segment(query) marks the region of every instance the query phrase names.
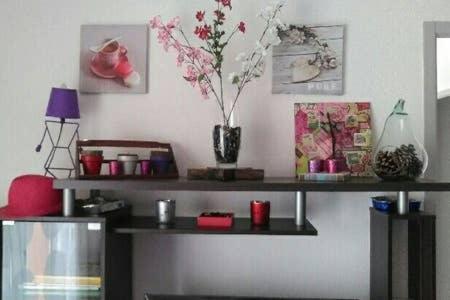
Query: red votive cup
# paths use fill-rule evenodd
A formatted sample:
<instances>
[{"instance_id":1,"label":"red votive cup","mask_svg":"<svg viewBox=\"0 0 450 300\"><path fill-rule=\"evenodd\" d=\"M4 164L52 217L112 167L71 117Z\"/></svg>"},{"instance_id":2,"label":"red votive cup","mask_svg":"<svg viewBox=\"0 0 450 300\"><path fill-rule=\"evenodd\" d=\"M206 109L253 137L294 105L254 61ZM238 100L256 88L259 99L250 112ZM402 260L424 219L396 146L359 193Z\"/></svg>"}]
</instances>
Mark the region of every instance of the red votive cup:
<instances>
[{"instance_id":1,"label":"red votive cup","mask_svg":"<svg viewBox=\"0 0 450 300\"><path fill-rule=\"evenodd\" d=\"M81 156L81 160L80 158L83 167L84 175L98 175L101 173L101 169L103 161L102 151L82 151Z\"/></svg>"},{"instance_id":2,"label":"red votive cup","mask_svg":"<svg viewBox=\"0 0 450 300\"><path fill-rule=\"evenodd\" d=\"M251 201L250 205L251 215L251 221L253 225L260 226L268 225L269 224L270 216L270 202L268 201L263 201L253 200L255 201Z\"/></svg>"},{"instance_id":3,"label":"red votive cup","mask_svg":"<svg viewBox=\"0 0 450 300\"><path fill-rule=\"evenodd\" d=\"M112 160L114 161L110 161L109 166L110 175L112 176L116 176L121 174L120 167L120 163L116 160Z\"/></svg>"}]
</instances>

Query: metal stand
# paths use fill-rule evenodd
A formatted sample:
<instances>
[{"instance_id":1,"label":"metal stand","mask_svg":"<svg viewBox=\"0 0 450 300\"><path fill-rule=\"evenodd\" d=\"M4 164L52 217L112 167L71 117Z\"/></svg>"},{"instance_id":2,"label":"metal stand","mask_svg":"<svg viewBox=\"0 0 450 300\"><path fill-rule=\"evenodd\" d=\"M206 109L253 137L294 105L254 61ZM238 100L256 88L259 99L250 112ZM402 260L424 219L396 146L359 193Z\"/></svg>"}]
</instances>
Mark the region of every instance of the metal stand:
<instances>
[{"instance_id":1,"label":"metal stand","mask_svg":"<svg viewBox=\"0 0 450 300\"><path fill-rule=\"evenodd\" d=\"M56 178L54 171L69 171L68 177L70 178L72 174L76 167L74 159L71 152L71 148L73 143L75 139L79 139L79 124L72 122L66 122L64 118L59 121L55 121L45 120L45 130L39 145L36 148L36 152L40 152L42 144L47 134L52 145L52 148L47 158L44 166L45 172L45 177L48 173L55 178ZM59 149L65 150L68 152L72 167L73 168L59 167L53 167L53 160L56 153ZM68 145L64 146L60 146L64 125L74 125L74 131L69 141ZM52 137L51 132L49 129L49 123L54 123L59 124L59 129L57 138Z\"/></svg>"},{"instance_id":2,"label":"metal stand","mask_svg":"<svg viewBox=\"0 0 450 300\"><path fill-rule=\"evenodd\" d=\"M296 207L295 224L298 226L305 226L306 224L306 192L302 191L298 191L300 192L296 192Z\"/></svg>"},{"instance_id":3,"label":"metal stand","mask_svg":"<svg viewBox=\"0 0 450 300\"><path fill-rule=\"evenodd\" d=\"M72 216L74 216L75 212L75 202L76 194L74 189L64 189L63 192L63 216L67 217Z\"/></svg>"},{"instance_id":4,"label":"metal stand","mask_svg":"<svg viewBox=\"0 0 450 300\"><path fill-rule=\"evenodd\" d=\"M409 201L408 192L403 191L399 191L398 194L398 199L397 203L398 209L398 214L401 215L407 215L409 212Z\"/></svg>"}]
</instances>

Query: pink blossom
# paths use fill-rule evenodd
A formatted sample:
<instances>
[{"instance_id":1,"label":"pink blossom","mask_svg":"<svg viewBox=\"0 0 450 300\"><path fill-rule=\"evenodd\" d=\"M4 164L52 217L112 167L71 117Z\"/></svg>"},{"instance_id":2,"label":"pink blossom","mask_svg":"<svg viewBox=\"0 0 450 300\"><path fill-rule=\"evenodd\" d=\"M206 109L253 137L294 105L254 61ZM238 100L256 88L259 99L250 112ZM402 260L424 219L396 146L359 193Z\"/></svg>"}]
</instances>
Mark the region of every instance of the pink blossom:
<instances>
[{"instance_id":1,"label":"pink blossom","mask_svg":"<svg viewBox=\"0 0 450 300\"><path fill-rule=\"evenodd\" d=\"M208 84L202 81L202 82L199 83L199 85L200 91L204 99L207 100L209 99L209 88Z\"/></svg>"},{"instance_id":2,"label":"pink blossom","mask_svg":"<svg viewBox=\"0 0 450 300\"><path fill-rule=\"evenodd\" d=\"M203 74L207 75L212 73L214 71L211 66L207 65L202 65L201 69L202 73Z\"/></svg>"},{"instance_id":3,"label":"pink blossom","mask_svg":"<svg viewBox=\"0 0 450 300\"><path fill-rule=\"evenodd\" d=\"M205 11L198 11L196 14L196 19L200 22L202 22L204 19L205 15Z\"/></svg>"},{"instance_id":4,"label":"pink blossom","mask_svg":"<svg viewBox=\"0 0 450 300\"><path fill-rule=\"evenodd\" d=\"M162 29L158 31L158 40L163 46L166 52L167 51L168 51L170 47L170 35L166 30Z\"/></svg>"},{"instance_id":5,"label":"pink blossom","mask_svg":"<svg viewBox=\"0 0 450 300\"><path fill-rule=\"evenodd\" d=\"M197 48L194 47L190 47L189 49L188 47L188 51L187 56L192 59L195 60L196 60L200 57L201 53L201 50Z\"/></svg>"},{"instance_id":6,"label":"pink blossom","mask_svg":"<svg viewBox=\"0 0 450 300\"><path fill-rule=\"evenodd\" d=\"M227 6L231 9L232 8L231 5L231 0L216 0L216 2L221 2L224 7L228 7Z\"/></svg>"},{"instance_id":7,"label":"pink blossom","mask_svg":"<svg viewBox=\"0 0 450 300\"><path fill-rule=\"evenodd\" d=\"M202 55L201 62L204 64L211 65L214 59L214 57L212 55L205 53Z\"/></svg>"},{"instance_id":8,"label":"pink blossom","mask_svg":"<svg viewBox=\"0 0 450 300\"><path fill-rule=\"evenodd\" d=\"M197 72L193 66L191 65L189 65L186 70L186 76L184 76L185 80L186 80L191 83L192 86L195 87L197 80L198 76Z\"/></svg>"},{"instance_id":9,"label":"pink blossom","mask_svg":"<svg viewBox=\"0 0 450 300\"><path fill-rule=\"evenodd\" d=\"M181 67L185 60L185 56L183 52L180 52L177 57L177 66L180 67Z\"/></svg>"},{"instance_id":10,"label":"pink blossom","mask_svg":"<svg viewBox=\"0 0 450 300\"><path fill-rule=\"evenodd\" d=\"M238 26L239 31L242 31L240 32L245 33L246 30L246 26L245 22L241 21L239 25Z\"/></svg>"},{"instance_id":11,"label":"pink blossom","mask_svg":"<svg viewBox=\"0 0 450 300\"><path fill-rule=\"evenodd\" d=\"M180 22L180 17L178 16L174 18L167 23L166 27L170 30L179 26Z\"/></svg>"},{"instance_id":12,"label":"pink blossom","mask_svg":"<svg viewBox=\"0 0 450 300\"><path fill-rule=\"evenodd\" d=\"M179 52L183 52L184 53L183 47L182 45L179 41L175 40L173 43L173 47Z\"/></svg>"},{"instance_id":13,"label":"pink blossom","mask_svg":"<svg viewBox=\"0 0 450 300\"><path fill-rule=\"evenodd\" d=\"M217 18L217 19L221 25L222 23L223 25L223 21L225 21L226 17L225 19L225 14L220 10L215 10L214 13Z\"/></svg>"},{"instance_id":14,"label":"pink blossom","mask_svg":"<svg viewBox=\"0 0 450 300\"><path fill-rule=\"evenodd\" d=\"M205 24L204 26L197 26L195 29L194 33L202 40L207 40L211 33L211 26L209 26Z\"/></svg>"},{"instance_id":15,"label":"pink blossom","mask_svg":"<svg viewBox=\"0 0 450 300\"><path fill-rule=\"evenodd\" d=\"M152 29L159 28L161 28L163 25L161 20L161 16L155 16L154 18L149 21L151 22L149 22Z\"/></svg>"}]
</instances>

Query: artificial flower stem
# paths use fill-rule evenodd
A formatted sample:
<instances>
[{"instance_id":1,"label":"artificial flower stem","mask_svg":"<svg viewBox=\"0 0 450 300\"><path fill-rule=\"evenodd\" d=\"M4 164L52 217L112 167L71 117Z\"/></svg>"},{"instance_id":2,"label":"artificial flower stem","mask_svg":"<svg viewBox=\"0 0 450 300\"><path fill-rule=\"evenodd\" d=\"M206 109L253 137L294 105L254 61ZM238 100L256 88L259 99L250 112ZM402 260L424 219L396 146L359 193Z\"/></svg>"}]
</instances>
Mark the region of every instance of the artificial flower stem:
<instances>
[{"instance_id":1,"label":"artificial flower stem","mask_svg":"<svg viewBox=\"0 0 450 300\"><path fill-rule=\"evenodd\" d=\"M224 111L224 107L214 88L213 84L211 80L208 75L204 74L206 80L217 101L219 106L221 109L224 120L226 120L226 115ZM192 47L183 30L180 28L179 30L188 46L192 48ZM191 58L190 58L193 64L197 69L199 71L201 71L201 67L200 69L195 63L195 59Z\"/></svg>"}]
</instances>

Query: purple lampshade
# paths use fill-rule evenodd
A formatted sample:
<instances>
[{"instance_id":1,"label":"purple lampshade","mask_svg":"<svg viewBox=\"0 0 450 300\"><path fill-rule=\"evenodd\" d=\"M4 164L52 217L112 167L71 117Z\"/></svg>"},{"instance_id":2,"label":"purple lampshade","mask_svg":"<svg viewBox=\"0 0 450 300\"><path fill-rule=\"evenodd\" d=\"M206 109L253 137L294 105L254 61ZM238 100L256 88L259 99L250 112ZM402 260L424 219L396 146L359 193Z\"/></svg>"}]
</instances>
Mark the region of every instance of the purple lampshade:
<instances>
[{"instance_id":1,"label":"purple lampshade","mask_svg":"<svg viewBox=\"0 0 450 300\"><path fill-rule=\"evenodd\" d=\"M64 119L79 119L80 117L78 102L78 98L77 91L73 89L61 88L52 88L52 89L46 113L46 117L52 117Z\"/></svg>"}]
</instances>

